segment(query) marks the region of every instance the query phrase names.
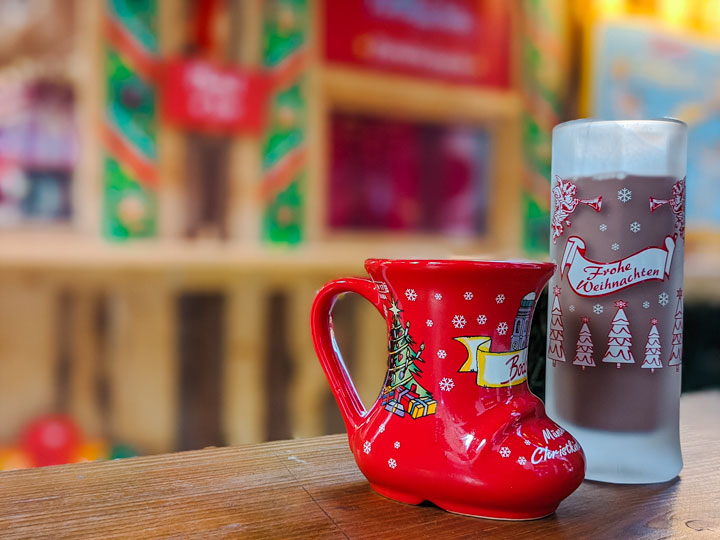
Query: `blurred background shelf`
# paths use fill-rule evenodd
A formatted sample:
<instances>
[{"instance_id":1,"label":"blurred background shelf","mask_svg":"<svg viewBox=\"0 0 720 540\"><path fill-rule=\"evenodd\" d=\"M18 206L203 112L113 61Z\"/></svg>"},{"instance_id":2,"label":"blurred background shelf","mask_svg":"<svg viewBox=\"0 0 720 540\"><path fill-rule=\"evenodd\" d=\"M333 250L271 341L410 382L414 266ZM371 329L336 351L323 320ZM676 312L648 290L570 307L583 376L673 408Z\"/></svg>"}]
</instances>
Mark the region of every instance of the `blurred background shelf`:
<instances>
[{"instance_id":1,"label":"blurred background shelf","mask_svg":"<svg viewBox=\"0 0 720 540\"><path fill-rule=\"evenodd\" d=\"M297 247L291 250L261 246L248 246L215 240L197 240L192 242L173 240L149 240L123 244L109 244L103 241L82 240L72 233L41 234L15 234L0 240L0 272L26 271L31 272L52 272L55 277L76 278L80 274L90 279L97 274L96 279L111 283L113 278L122 277L124 272L158 272L175 275L176 284L199 277L207 283L227 284L249 276L262 275L265 279L284 280L308 276L365 275L363 263L368 257L381 258L419 258L424 259L445 258L449 256L447 246L438 247L432 238L412 238L386 239L387 245L379 245L370 238L357 238L352 241L325 242L319 245ZM689 254L685 262L685 296L688 301L720 301L720 254ZM547 260L541 257L515 257L509 252L458 251L450 257L474 258L488 260ZM393 247L402 243L402 248Z\"/></svg>"}]
</instances>

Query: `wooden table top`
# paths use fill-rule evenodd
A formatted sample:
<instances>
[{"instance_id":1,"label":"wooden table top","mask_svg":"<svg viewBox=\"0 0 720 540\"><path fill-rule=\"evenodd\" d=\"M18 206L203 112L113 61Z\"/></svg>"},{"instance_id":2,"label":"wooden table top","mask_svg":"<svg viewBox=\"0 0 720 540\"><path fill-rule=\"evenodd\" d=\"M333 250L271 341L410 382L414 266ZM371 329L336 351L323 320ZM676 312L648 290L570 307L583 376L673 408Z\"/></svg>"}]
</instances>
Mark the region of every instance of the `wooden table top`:
<instances>
[{"instance_id":1,"label":"wooden table top","mask_svg":"<svg viewBox=\"0 0 720 540\"><path fill-rule=\"evenodd\" d=\"M353 538L514 538L711 539L720 539L720 391L683 395L681 410L682 441L685 466L679 478L661 485L621 486L587 482L562 503L555 515L531 522L492 521L450 514L432 506L411 506L391 501L374 493L356 467L344 435L226 448L213 448L183 453L1 473L0 478L0 539L121 538Z\"/></svg>"}]
</instances>

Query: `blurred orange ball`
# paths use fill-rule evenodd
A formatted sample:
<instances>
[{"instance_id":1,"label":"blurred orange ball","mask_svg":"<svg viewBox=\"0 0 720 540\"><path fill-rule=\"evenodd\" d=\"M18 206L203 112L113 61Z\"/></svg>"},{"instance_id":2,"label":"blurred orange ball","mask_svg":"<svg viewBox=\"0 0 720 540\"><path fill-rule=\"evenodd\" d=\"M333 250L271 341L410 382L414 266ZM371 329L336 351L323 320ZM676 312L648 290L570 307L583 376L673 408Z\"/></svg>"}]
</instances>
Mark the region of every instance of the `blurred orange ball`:
<instances>
[{"instance_id":1,"label":"blurred orange ball","mask_svg":"<svg viewBox=\"0 0 720 540\"><path fill-rule=\"evenodd\" d=\"M19 449L15 448L2 448L0 451L0 470L5 471L24 469L32 467L32 463L29 457Z\"/></svg>"},{"instance_id":2,"label":"blurred orange ball","mask_svg":"<svg viewBox=\"0 0 720 540\"><path fill-rule=\"evenodd\" d=\"M90 462L108 459L109 455L109 448L106 442L100 439L96 439L83 442L77 449L72 462L78 463L81 462Z\"/></svg>"}]
</instances>

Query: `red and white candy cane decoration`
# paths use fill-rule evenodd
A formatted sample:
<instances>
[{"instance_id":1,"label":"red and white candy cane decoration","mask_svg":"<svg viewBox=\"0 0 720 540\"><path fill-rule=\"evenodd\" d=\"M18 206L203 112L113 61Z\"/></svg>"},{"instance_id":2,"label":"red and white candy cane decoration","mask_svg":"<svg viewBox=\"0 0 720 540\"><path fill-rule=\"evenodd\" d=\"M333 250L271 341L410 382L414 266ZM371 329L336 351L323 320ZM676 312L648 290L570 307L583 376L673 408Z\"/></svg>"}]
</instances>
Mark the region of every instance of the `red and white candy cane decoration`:
<instances>
[{"instance_id":1,"label":"red and white candy cane decoration","mask_svg":"<svg viewBox=\"0 0 720 540\"><path fill-rule=\"evenodd\" d=\"M579 199L575 197L578 188L569 180L565 180L556 175L555 178L557 183L552 190L554 205L551 221L551 227L553 243L557 243L557 239L564 233L564 226L570 227L571 223L568 219L580 203L585 204L600 213L602 205L602 196L591 199Z\"/></svg>"},{"instance_id":2,"label":"red and white candy cane decoration","mask_svg":"<svg viewBox=\"0 0 720 540\"><path fill-rule=\"evenodd\" d=\"M672 199L659 199L652 197L649 198L650 208L651 213L661 206L668 204L676 218L675 225L681 237L684 238L685 224L685 178L674 183L672 187Z\"/></svg>"}]
</instances>

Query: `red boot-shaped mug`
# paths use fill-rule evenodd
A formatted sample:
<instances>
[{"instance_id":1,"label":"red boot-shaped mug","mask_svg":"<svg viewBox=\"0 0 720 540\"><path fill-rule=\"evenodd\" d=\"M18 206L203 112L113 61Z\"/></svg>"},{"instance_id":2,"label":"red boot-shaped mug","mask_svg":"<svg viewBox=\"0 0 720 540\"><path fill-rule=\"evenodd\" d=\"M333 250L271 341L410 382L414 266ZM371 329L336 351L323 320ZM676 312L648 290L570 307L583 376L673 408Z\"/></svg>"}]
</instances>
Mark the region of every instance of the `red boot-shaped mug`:
<instances>
[{"instance_id":1,"label":"red boot-shaped mug","mask_svg":"<svg viewBox=\"0 0 720 540\"><path fill-rule=\"evenodd\" d=\"M552 263L528 263L456 261L368 260L365 265L371 279L346 278L327 283L319 292L312 307L311 324L315 348L343 416L355 461L377 493L401 502L417 504L427 500L448 511L474 516L503 519L534 519L553 513L560 502L579 486L585 474L585 455L575 439L547 417L542 402L528 390L527 377L527 349L531 319L537 298L555 268ZM368 410L363 406L333 339L331 311L337 296L354 291L371 302L388 322L388 369L378 400Z\"/></svg>"}]
</instances>

